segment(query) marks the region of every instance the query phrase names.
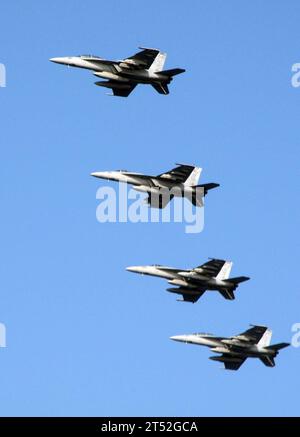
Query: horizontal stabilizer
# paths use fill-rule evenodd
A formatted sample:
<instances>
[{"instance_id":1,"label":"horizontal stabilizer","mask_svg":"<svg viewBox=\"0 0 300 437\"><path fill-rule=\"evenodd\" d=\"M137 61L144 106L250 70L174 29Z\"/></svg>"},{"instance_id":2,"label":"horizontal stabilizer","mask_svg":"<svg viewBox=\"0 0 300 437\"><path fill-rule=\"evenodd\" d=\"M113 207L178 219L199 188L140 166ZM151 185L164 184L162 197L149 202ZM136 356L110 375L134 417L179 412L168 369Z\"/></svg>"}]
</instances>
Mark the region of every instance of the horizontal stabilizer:
<instances>
[{"instance_id":1,"label":"horizontal stabilizer","mask_svg":"<svg viewBox=\"0 0 300 437\"><path fill-rule=\"evenodd\" d=\"M230 282L228 283L238 284L249 280L251 278L244 276L239 276L241 277L230 278L223 281L226 282Z\"/></svg>"},{"instance_id":2,"label":"horizontal stabilizer","mask_svg":"<svg viewBox=\"0 0 300 437\"><path fill-rule=\"evenodd\" d=\"M187 196L188 199L191 200L192 204L197 207L203 207L204 203L203 202L203 194L201 193L199 194L198 192L198 195Z\"/></svg>"},{"instance_id":3,"label":"horizontal stabilizer","mask_svg":"<svg viewBox=\"0 0 300 437\"><path fill-rule=\"evenodd\" d=\"M167 70L156 72L160 75L166 76L167 77L171 77L185 72L185 69L176 68L174 69Z\"/></svg>"},{"instance_id":4,"label":"horizontal stabilizer","mask_svg":"<svg viewBox=\"0 0 300 437\"><path fill-rule=\"evenodd\" d=\"M234 300L235 298L235 296L232 290L226 289L222 289L224 290L218 290L223 297L228 300Z\"/></svg>"},{"instance_id":5,"label":"horizontal stabilizer","mask_svg":"<svg viewBox=\"0 0 300 437\"><path fill-rule=\"evenodd\" d=\"M268 349L272 350L277 351L279 350L287 347L290 346L290 343L281 343L272 345L266 347L266 349Z\"/></svg>"},{"instance_id":6,"label":"horizontal stabilizer","mask_svg":"<svg viewBox=\"0 0 300 437\"><path fill-rule=\"evenodd\" d=\"M148 197L145 200L145 201L151 208L155 208L162 209L166 207L169 202L173 199L174 195L170 194L165 194L167 195L156 193L148 193Z\"/></svg>"},{"instance_id":7,"label":"horizontal stabilizer","mask_svg":"<svg viewBox=\"0 0 300 437\"><path fill-rule=\"evenodd\" d=\"M167 84L163 83L159 83L155 84L153 83L151 84L153 87L158 93L166 95L169 94L169 90Z\"/></svg>"},{"instance_id":8,"label":"horizontal stabilizer","mask_svg":"<svg viewBox=\"0 0 300 437\"><path fill-rule=\"evenodd\" d=\"M192 187L195 188L202 188L204 191L204 196L206 195L209 190L216 188L220 186L220 184L216 183L206 183L208 184L203 184Z\"/></svg>"},{"instance_id":9,"label":"horizontal stabilizer","mask_svg":"<svg viewBox=\"0 0 300 437\"><path fill-rule=\"evenodd\" d=\"M275 366L275 362L273 357L267 356L261 356L263 357L259 357L261 361L262 361L265 366L269 367L273 367Z\"/></svg>"}]
</instances>

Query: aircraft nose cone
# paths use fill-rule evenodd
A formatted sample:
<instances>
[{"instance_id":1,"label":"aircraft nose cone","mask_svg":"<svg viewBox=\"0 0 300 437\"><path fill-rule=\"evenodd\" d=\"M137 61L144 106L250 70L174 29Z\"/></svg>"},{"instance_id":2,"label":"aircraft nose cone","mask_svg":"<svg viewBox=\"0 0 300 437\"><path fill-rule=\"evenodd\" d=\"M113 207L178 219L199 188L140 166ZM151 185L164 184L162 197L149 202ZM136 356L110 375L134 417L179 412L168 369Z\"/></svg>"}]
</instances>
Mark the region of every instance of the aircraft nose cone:
<instances>
[{"instance_id":1,"label":"aircraft nose cone","mask_svg":"<svg viewBox=\"0 0 300 437\"><path fill-rule=\"evenodd\" d=\"M187 340L185 335L174 335L176 336L171 336L170 339L175 341L182 342L186 342Z\"/></svg>"},{"instance_id":2,"label":"aircraft nose cone","mask_svg":"<svg viewBox=\"0 0 300 437\"><path fill-rule=\"evenodd\" d=\"M141 272L141 268L137 266L130 266L125 269L130 272L139 273Z\"/></svg>"},{"instance_id":3,"label":"aircraft nose cone","mask_svg":"<svg viewBox=\"0 0 300 437\"><path fill-rule=\"evenodd\" d=\"M93 172L90 174L91 176L103 179L111 179L111 173L109 172L103 171L105 172Z\"/></svg>"},{"instance_id":4,"label":"aircraft nose cone","mask_svg":"<svg viewBox=\"0 0 300 437\"><path fill-rule=\"evenodd\" d=\"M68 58L62 57L54 57L56 58L51 58L49 59L50 61L58 64L62 64L66 65L68 64L67 59Z\"/></svg>"},{"instance_id":5,"label":"aircraft nose cone","mask_svg":"<svg viewBox=\"0 0 300 437\"><path fill-rule=\"evenodd\" d=\"M93 172L89 175L95 177L99 177L99 173L97 172Z\"/></svg>"}]
</instances>

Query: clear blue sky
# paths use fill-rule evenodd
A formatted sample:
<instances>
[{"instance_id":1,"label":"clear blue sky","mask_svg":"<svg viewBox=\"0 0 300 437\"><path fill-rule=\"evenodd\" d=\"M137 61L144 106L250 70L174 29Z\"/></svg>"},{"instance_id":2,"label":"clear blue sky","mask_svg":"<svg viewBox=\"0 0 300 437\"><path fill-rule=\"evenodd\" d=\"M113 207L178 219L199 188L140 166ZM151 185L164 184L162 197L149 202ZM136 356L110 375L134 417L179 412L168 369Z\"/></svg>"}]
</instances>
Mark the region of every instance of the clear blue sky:
<instances>
[{"instance_id":1,"label":"clear blue sky","mask_svg":"<svg viewBox=\"0 0 300 437\"><path fill-rule=\"evenodd\" d=\"M204 330L222 335L231 335L243 331L250 323L265 324L273 328L273 342L291 341L291 324L300 322L299 245L299 132L300 88L291 88L291 65L300 61L299 1L158 1L34 1L6 1L1 4L0 31L0 61L7 67L7 88L0 88L1 158L0 188L1 198L0 321L7 326L7 349L0 349L0 415L299 415L299 369L300 349L288 348L280 353L275 369L266 368L257 360L249 360L237 373L220 370L221 366L208 360L210 350L171 342L168 336ZM197 235L186 235L181 224L99 224L95 218L97 188L102 184L88 175L93 171L123 168L148 173L161 173L181 161L195 163L203 167L202 182L220 182L221 187L211 192L206 201L204 232ZM170 96L160 96L150 87L138 86L128 99L106 97L105 90L92 85L95 79L88 71L69 69L48 62L50 57L91 53L108 58L121 58L134 53L139 45L160 48L168 53L166 68L182 67L188 70L172 82ZM164 292L166 283L162 280L134 275L124 271L127 265L157 263L186 267L199 265L210 256L234 260L233 276L248 275L253 279L240 286L235 302L224 301L217 293L207 294L195 305L177 303L174 295Z\"/></svg>"}]
</instances>

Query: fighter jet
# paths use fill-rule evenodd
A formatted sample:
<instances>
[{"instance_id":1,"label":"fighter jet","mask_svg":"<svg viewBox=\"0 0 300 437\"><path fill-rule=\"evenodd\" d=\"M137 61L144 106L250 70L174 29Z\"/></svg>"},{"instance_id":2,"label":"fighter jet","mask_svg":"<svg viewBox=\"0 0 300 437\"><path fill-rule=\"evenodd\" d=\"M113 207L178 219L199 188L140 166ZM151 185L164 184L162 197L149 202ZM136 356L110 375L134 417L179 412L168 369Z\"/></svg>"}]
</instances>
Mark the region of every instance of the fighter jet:
<instances>
[{"instance_id":1,"label":"fighter jet","mask_svg":"<svg viewBox=\"0 0 300 437\"><path fill-rule=\"evenodd\" d=\"M211 334L198 333L189 335L180 335L169 337L175 341L200 345L209 347L214 352L221 354L219 357L219 355L210 357L211 360L224 363L225 369L232 370L238 370L247 358L259 358L265 366L274 367L275 363L274 359L277 355L279 350L288 346L289 346L289 343L282 343L270 345L272 335L272 331L266 327L252 325L252 327L241 334L231 337L217 337Z\"/></svg>"},{"instance_id":2,"label":"fighter jet","mask_svg":"<svg viewBox=\"0 0 300 437\"><path fill-rule=\"evenodd\" d=\"M183 298L177 300L195 303L203 295L206 290L218 290L224 298L230 300L235 299L234 290L238 287L239 283L249 280L249 277L242 276L233 278L229 278L230 273L233 263L229 261L214 259L210 259L209 261L195 268L186 270L158 265L146 266L136 266L128 267L127 270L131 272L148 275L160 277L168 280L168 283L177 287L168 288L167 291L174 293L181 294Z\"/></svg>"},{"instance_id":3,"label":"fighter jet","mask_svg":"<svg viewBox=\"0 0 300 437\"><path fill-rule=\"evenodd\" d=\"M150 207L159 208L164 208L173 197L183 197L187 198L196 206L203 206L203 198L209 190L219 186L220 184L212 183L197 185L202 169L194 166L183 164L176 164L177 167L157 176L151 176L140 173L129 172L125 170L97 172L92 173L90 175L98 178L128 183L133 185L133 189L140 192L148 193L148 197L146 201Z\"/></svg>"},{"instance_id":4,"label":"fighter jet","mask_svg":"<svg viewBox=\"0 0 300 437\"><path fill-rule=\"evenodd\" d=\"M140 47L141 51L125 59L113 61L103 59L97 56L89 55L85 55L66 57L51 58L50 61L60 64L91 70L96 77L104 79L108 79L108 81L99 81L95 82L96 85L112 89L113 95L118 96L126 97L133 91L137 84L150 84L159 94L169 94L168 84L173 80L173 77L186 71L178 68L167 70L163 70L164 65L166 58L166 54L156 49Z\"/></svg>"}]
</instances>

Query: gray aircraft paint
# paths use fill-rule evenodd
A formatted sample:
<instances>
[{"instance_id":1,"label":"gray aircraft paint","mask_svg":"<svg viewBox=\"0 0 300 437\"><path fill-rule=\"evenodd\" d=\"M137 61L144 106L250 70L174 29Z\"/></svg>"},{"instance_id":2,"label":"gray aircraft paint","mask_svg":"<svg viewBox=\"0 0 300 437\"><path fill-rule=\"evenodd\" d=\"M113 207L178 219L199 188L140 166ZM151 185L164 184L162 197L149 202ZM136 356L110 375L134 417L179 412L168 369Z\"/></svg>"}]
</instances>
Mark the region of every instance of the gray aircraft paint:
<instances>
[{"instance_id":1,"label":"gray aircraft paint","mask_svg":"<svg viewBox=\"0 0 300 437\"><path fill-rule=\"evenodd\" d=\"M279 350L289 346L289 343L283 343L270 345L272 335L272 331L266 327L262 326L254 326L241 334L231 337L217 337L210 334L202 334L200 333L184 335L174 335L169 339L180 342L209 347L212 352L221 354L209 358L214 361L222 362L227 370L238 370L247 358L259 358L266 367L274 367L275 363L274 358L278 355Z\"/></svg>"},{"instance_id":2,"label":"gray aircraft paint","mask_svg":"<svg viewBox=\"0 0 300 437\"><path fill-rule=\"evenodd\" d=\"M129 172L124 170L95 172L91 173L91 176L102 179L126 183L133 185L133 189L139 192L143 192L148 194L148 202L149 206L157 208L164 208L173 197L184 197L191 201L196 206L203 206L203 199L208 191L219 186L219 184L211 183L201 185L197 185L202 171L200 167L184 164L177 164L177 167L157 176L146 175L141 173Z\"/></svg>"},{"instance_id":3,"label":"gray aircraft paint","mask_svg":"<svg viewBox=\"0 0 300 437\"><path fill-rule=\"evenodd\" d=\"M249 278L244 276L233 278L229 278L230 271L232 266L232 262L218 259L212 259L202 265L191 269L181 269L158 265L138 266L132 266L127 268L128 271L145 275L160 277L167 280L169 284L177 286L179 288L168 288L167 291L174 293L181 294L184 301L195 303L203 294L206 290L215 290L220 292L225 299L231 300L235 299L233 291L238 287L239 283L249 280Z\"/></svg>"},{"instance_id":4,"label":"gray aircraft paint","mask_svg":"<svg viewBox=\"0 0 300 437\"><path fill-rule=\"evenodd\" d=\"M147 84L152 85L157 92L161 94L169 94L168 85L173 79L173 77L184 72L184 69L177 68L169 70L163 70L166 58L166 54L157 49L152 49L140 47L141 51L130 57L116 61L105 60L97 56L89 55L59 57L51 58L50 61L58 64L90 70L98 78L104 79L108 81L95 82L95 85L112 89L113 95L118 96L127 97L134 89L137 84Z\"/></svg>"}]
</instances>

